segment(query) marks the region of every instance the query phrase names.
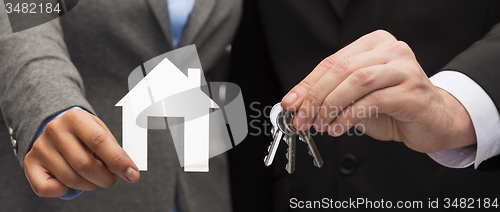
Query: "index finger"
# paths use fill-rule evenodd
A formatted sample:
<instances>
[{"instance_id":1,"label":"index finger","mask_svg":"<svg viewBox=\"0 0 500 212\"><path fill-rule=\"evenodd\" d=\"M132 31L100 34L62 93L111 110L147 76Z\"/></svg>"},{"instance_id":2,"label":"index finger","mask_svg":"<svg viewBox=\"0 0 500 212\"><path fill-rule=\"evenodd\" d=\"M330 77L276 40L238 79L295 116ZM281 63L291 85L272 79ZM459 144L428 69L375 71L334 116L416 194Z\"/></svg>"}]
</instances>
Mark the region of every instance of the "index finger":
<instances>
[{"instance_id":1,"label":"index finger","mask_svg":"<svg viewBox=\"0 0 500 212\"><path fill-rule=\"evenodd\" d=\"M282 106L288 111L295 111L299 109L304 99L308 92L321 78L324 74L336 64L344 59L353 55L372 50L380 46L384 46L398 40L388 32L383 30L378 30L361 37L352 43L326 58L317 65L309 75L293 88L289 92L281 101Z\"/></svg>"},{"instance_id":2,"label":"index finger","mask_svg":"<svg viewBox=\"0 0 500 212\"><path fill-rule=\"evenodd\" d=\"M123 179L129 182L138 182L140 175L137 167L128 155L118 143L114 137L101 120L87 112L80 110L76 110L74 114L69 118L75 118L77 124L72 126L75 133L86 146L90 148L106 165L108 169L119 176Z\"/></svg>"}]
</instances>

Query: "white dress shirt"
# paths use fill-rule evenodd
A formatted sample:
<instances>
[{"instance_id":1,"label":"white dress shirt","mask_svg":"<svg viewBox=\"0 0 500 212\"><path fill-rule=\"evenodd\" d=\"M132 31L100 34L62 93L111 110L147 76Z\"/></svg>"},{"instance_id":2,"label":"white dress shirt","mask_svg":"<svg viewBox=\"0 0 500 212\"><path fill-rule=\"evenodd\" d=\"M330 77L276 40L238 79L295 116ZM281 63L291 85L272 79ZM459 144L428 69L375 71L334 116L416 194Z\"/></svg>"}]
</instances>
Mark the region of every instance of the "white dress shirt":
<instances>
[{"instance_id":1,"label":"white dress shirt","mask_svg":"<svg viewBox=\"0 0 500 212\"><path fill-rule=\"evenodd\" d=\"M487 93L475 82L467 76L459 72L453 71L442 71L431 77L430 78L431 82L436 86L445 90L458 99L468 112L473 124L477 138L477 146L475 145L453 149L445 149L435 153L427 154L435 161L447 167L454 168L464 168L474 164L476 169L481 162L499 154L500 154L500 115L494 103Z\"/></svg>"}]
</instances>

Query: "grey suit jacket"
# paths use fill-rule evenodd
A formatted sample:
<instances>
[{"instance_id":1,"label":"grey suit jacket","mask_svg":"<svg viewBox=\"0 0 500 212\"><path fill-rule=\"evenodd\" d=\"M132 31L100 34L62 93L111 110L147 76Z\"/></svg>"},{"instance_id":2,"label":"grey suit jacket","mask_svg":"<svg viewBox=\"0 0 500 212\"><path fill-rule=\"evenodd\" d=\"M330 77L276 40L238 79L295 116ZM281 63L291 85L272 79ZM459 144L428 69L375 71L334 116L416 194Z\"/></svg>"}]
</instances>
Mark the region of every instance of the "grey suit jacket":
<instances>
[{"instance_id":1,"label":"grey suit jacket","mask_svg":"<svg viewBox=\"0 0 500 212\"><path fill-rule=\"evenodd\" d=\"M119 180L113 187L85 193L73 200L47 199L37 197L31 190L22 170L15 162L10 145L7 126L13 129L13 136L18 142L18 160L21 165L37 130L46 118L74 105L79 105L93 112L105 122L117 140L121 142L121 109L113 105L127 93L127 76L133 69L149 59L173 49L167 5L166 0L152 0L140 1L126 0L116 1L86 0L80 2L75 8L61 18L37 27L10 35L6 14L0 15L0 106L4 114L7 127L0 126L0 201L0 211L170 211L176 198L180 211L230 211L230 203L226 155L210 159L210 173L184 173L179 164L169 131L149 131L149 171L141 173L141 180L134 185ZM227 71L218 64L227 56L226 46L230 43L239 21L241 10L241 0L198 0L195 4L179 44L179 48L189 44L196 44L207 79L222 79ZM0 11L5 11L1 2Z\"/></svg>"}]
</instances>

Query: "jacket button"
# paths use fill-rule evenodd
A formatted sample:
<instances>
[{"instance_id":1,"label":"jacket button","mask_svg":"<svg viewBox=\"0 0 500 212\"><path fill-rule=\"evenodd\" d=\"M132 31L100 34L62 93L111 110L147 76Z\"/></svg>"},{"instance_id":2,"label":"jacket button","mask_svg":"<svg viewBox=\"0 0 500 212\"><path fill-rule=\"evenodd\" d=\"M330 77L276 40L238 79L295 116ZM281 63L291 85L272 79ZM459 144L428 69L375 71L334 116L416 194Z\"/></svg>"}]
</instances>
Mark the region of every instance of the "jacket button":
<instances>
[{"instance_id":1,"label":"jacket button","mask_svg":"<svg viewBox=\"0 0 500 212\"><path fill-rule=\"evenodd\" d=\"M357 157L352 154L345 154L342 159L340 165L339 170L342 174L349 175L353 174L356 168L357 164Z\"/></svg>"},{"instance_id":2,"label":"jacket button","mask_svg":"<svg viewBox=\"0 0 500 212\"><path fill-rule=\"evenodd\" d=\"M225 49L225 52L229 54L230 52L231 54L232 46L231 44L227 44L224 49Z\"/></svg>"}]
</instances>

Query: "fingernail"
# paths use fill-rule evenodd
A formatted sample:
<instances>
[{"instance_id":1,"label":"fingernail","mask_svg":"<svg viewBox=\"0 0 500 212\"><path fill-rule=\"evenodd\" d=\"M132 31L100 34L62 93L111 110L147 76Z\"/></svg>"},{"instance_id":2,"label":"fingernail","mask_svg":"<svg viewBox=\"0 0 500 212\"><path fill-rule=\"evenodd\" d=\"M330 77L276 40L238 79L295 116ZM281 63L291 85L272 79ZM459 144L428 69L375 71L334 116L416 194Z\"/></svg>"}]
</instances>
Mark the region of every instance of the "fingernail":
<instances>
[{"instance_id":1,"label":"fingernail","mask_svg":"<svg viewBox=\"0 0 500 212\"><path fill-rule=\"evenodd\" d=\"M337 136L340 134L336 132L338 131L337 130L339 129L339 124L338 124L334 122L328 127L328 133L333 136Z\"/></svg>"},{"instance_id":2,"label":"fingernail","mask_svg":"<svg viewBox=\"0 0 500 212\"><path fill-rule=\"evenodd\" d=\"M126 171L125 175L126 177L130 182L134 182L138 180L139 176L138 177L139 173L136 170L131 167L129 167Z\"/></svg>"},{"instance_id":3,"label":"fingernail","mask_svg":"<svg viewBox=\"0 0 500 212\"><path fill-rule=\"evenodd\" d=\"M294 92L290 92L292 93L288 93L282 100L282 103L289 105L291 105L296 102L298 95Z\"/></svg>"},{"instance_id":4,"label":"fingernail","mask_svg":"<svg viewBox=\"0 0 500 212\"><path fill-rule=\"evenodd\" d=\"M305 114L301 109L296 116L294 120L294 124L295 128L300 129L301 129L303 125L304 125L306 121L306 116Z\"/></svg>"}]
</instances>

